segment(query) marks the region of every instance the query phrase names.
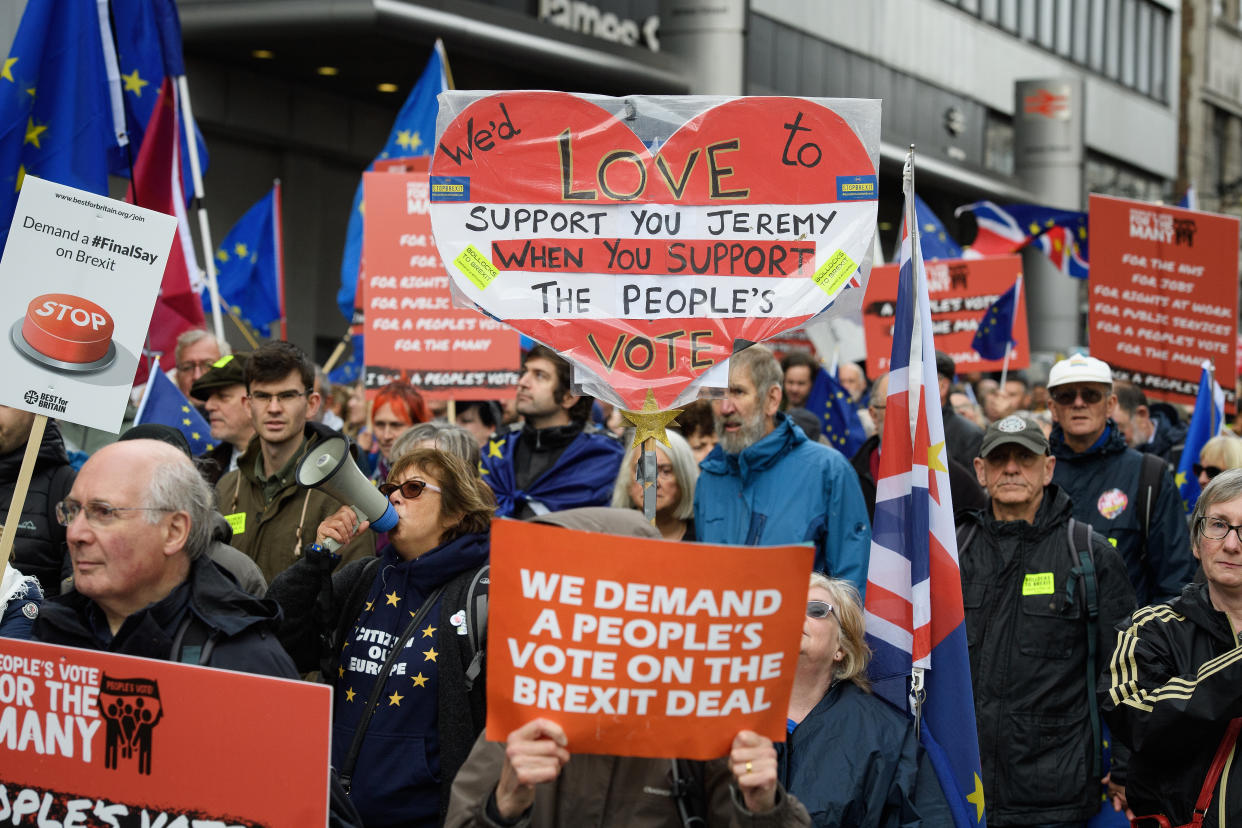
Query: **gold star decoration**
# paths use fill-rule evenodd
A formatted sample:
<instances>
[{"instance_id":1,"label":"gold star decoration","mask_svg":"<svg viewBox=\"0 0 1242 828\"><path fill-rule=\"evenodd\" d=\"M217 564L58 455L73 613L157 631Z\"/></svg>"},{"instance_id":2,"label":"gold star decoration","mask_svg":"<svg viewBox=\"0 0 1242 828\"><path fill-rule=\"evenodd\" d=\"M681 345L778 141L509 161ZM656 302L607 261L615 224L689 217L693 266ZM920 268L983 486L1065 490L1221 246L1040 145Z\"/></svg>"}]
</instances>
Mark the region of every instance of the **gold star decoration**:
<instances>
[{"instance_id":1,"label":"gold star decoration","mask_svg":"<svg viewBox=\"0 0 1242 828\"><path fill-rule=\"evenodd\" d=\"M357 694L352 690L352 688L347 688L345 700L348 702L352 702Z\"/></svg>"},{"instance_id":2,"label":"gold star decoration","mask_svg":"<svg viewBox=\"0 0 1242 828\"><path fill-rule=\"evenodd\" d=\"M941 471L947 473L947 469L940 457L945 447L944 441L942 441L928 447L928 462L929 470Z\"/></svg>"},{"instance_id":3,"label":"gold star decoration","mask_svg":"<svg viewBox=\"0 0 1242 828\"><path fill-rule=\"evenodd\" d=\"M368 601L367 603L366 601L365 609L368 611L372 610L373 606L373 602L372 601Z\"/></svg>"},{"instance_id":4,"label":"gold star decoration","mask_svg":"<svg viewBox=\"0 0 1242 828\"><path fill-rule=\"evenodd\" d=\"M397 606L400 599L395 590L390 593L385 595L386 601L386 606Z\"/></svg>"},{"instance_id":5,"label":"gold star decoration","mask_svg":"<svg viewBox=\"0 0 1242 828\"><path fill-rule=\"evenodd\" d=\"M28 118L28 122L24 140L24 144L32 144L37 148L41 148L39 141L40 136L48 129L47 125L36 125L32 118Z\"/></svg>"},{"instance_id":6,"label":"gold star decoration","mask_svg":"<svg viewBox=\"0 0 1242 828\"><path fill-rule=\"evenodd\" d=\"M420 671L420 673L413 677L411 677L415 687L422 687L426 685L428 678L423 676Z\"/></svg>"},{"instance_id":7,"label":"gold star decoration","mask_svg":"<svg viewBox=\"0 0 1242 828\"><path fill-rule=\"evenodd\" d=\"M438 655L437 651L433 648L423 652L425 660L435 662Z\"/></svg>"},{"instance_id":8,"label":"gold star decoration","mask_svg":"<svg viewBox=\"0 0 1242 828\"><path fill-rule=\"evenodd\" d=\"M974 778L975 783L973 792L966 797L967 800L976 806L977 812L977 822L981 822L984 811L985 804L983 787L979 775L975 773Z\"/></svg>"},{"instance_id":9,"label":"gold star decoration","mask_svg":"<svg viewBox=\"0 0 1242 828\"><path fill-rule=\"evenodd\" d=\"M10 57L5 59L2 69L0 69L0 78L6 79L11 82L16 82L11 72L12 68L19 59L15 57Z\"/></svg>"},{"instance_id":10,"label":"gold star decoration","mask_svg":"<svg viewBox=\"0 0 1242 828\"><path fill-rule=\"evenodd\" d=\"M654 396L653 390L649 388L641 412L622 411L622 416L635 427L635 436L631 447L638 447L649 437L657 440L665 445L670 446L665 430L667 425L675 425L676 418L681 412L680 408L667 411L659 411Z\"/></svg>"},{"instance_id":11,"label":"gold star decoration","mask_svg":"<svg viewBox=\"0 0 1242 828\"><path fill-rule=\"evenodd\" d=\"M345 670L343 666L342 666L338 668L339 673L339 677L343 677L345 673Z\"/></svg>"},{"instance_id":12,"label":"gold star decoration","mask_svg":"<svg viewBox=\"0 0 1242 828\"><path fill-rule=\"evenodd\" d=\"M436 628L430 625L422 631L423 637L430 637L435 633Z\"/></svg>"},{"instance_id":13,"label":"gold star decoration","mask_svg":"<svg viewBox=\"0 0 1242 828\"><path fill-rule=\"evenodd\" d=\"M136 97L141 97L143 87L149 84L149 82L141 78L136 67L130 75L121 74L120 76L124 83L124 91L133 92Z\"/></svg>"},{"instance_id":14,"label":"gold star decoration","mask_svg":"<svg viewBox=\"0 0 1242 828\"><path fill-rule=\"evenodd\" d=\"M503 458L503 453L502 455L501 450L506 440L502 438L501 440L489 440L488 453L488 458Z\"/></svg>"},{"instance_id":15,"label":"gold star decoration","mask_svg":"<svg viewBox=\"0 0 1242 828\"><path fill-rule=\"evenodd\" d=\"M243 243L239 242L234 247L234 251L237 256L244 258L249 255L248 247Z\"/></svg>"},{"instance_id":16,"label":"gold star decoration","mask_svg":"<svg viewBox=\"0 0 1242 828\"><path fill-rule=\"evenodd\" d=\"M398 691L394 691L394 692L389 698L389 702L390 706L399 706L401 701L404 697L400 695Z\"/></svg>"}]
</instances>

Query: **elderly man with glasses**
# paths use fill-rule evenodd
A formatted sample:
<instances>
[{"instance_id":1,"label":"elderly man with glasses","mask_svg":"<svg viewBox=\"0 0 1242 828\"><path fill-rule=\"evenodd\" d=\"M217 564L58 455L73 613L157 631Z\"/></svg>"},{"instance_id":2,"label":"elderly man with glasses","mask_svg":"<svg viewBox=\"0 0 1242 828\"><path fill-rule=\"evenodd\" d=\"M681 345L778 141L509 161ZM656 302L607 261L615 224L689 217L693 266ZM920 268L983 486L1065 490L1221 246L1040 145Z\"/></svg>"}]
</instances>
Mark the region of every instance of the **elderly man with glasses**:
<instances>
[{"instance_id":1,"label":"elderly man with glasses","mask_svg":"<svg viewBox=\"0 0 1242 828\"><path fill-rule=\"evenodd\" d=\"M322 401L314 389L314 365L300 349L288 342L266 342L250 356L243 373L255 435L237 462L237 468L221 477L216 487L220 509L232 528L231 544L255 560L269 583L299 557L303 548L314 541L314 532L319 523L345 505L318 489L303 489L296 484L295 471L302 458L323 440L340 433L312 420ZM345 563L375 553L375 536L367 529L339 551Z\"/></svg>"},{"instance_id":2,"label":"elderly man with glasses","mask_svg":"<svg viewBox=\"0 0 1242 828\"><path fill-rule=\"evenodd\" d=\"M1072 499L1074 518L1089 523L1112 543L1125 563L1139 606L1175 598L1194 575L1195 566L1185 528L1185 511L1168 466L1157 456L1145 455L1127 446L1125 437L1111 418L1117 406L1110 366L1098 359L1078 354L1054 364L1048 380L1049 406L1055 422L1050 438L1052 453L1057 460L1053 479Z\"/></svg>"},{"instance_id":3,"label":"elderly man with glasses","mask_svg":"<svg viewBox=\"0 0 1242 828\"><path fill-rule=\"evenodd\" d=\"M37 641L296 679L294 665L275 637L279 612L275 604L246 594L204 554L212 542L213 492L185 454L161 441L140 439L119 442L102 448L85 463L66 498L56 505L57 520L65 529L74 578L74 589L45 603L32 631Z\"/></svg>"}]
</instances>

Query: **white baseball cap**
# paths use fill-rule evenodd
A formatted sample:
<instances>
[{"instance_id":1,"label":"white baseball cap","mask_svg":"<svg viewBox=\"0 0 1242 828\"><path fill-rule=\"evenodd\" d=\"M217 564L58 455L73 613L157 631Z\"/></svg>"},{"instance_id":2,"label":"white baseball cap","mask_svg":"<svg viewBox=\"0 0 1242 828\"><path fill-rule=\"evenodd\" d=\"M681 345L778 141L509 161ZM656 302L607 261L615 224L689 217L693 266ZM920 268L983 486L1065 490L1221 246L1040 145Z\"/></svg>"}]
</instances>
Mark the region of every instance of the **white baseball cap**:
<instances>
[{"instance_id":1,"label":"white baseball cap","mask_svg":"<svg viewBox=\"0 0 1242 828\"><path fill-rule=\"evenodd\" d=\"M1091 382L1111 385L1113 381L1111 370L1108 364L1099 359L1081 354L1077 354L1056 363L1051 369L1047 385L1049 389L1065 384Z\"/></svg>"}]
</instances>

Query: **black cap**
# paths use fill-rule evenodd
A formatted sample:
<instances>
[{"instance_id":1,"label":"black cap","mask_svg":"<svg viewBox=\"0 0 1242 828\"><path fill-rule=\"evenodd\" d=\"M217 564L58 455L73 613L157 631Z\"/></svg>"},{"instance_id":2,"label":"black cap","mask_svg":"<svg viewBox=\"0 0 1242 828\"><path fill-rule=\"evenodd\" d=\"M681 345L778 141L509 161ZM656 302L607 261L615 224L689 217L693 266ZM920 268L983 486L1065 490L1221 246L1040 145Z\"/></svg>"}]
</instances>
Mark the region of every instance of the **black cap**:
<instances>
[{"instance_id":1,"label":"black cap","mask_svg":"<svg viewBox=\"0 0 1242 828\"><path fill-rule=\"evenodd\" d=\"M1013 414L990 424L984 435L980 447L979 456L985 458L998 446L1006 444L1017 444L1038 455L1046 455L1050 453L1050 444L1041 427L1034 419L1023 415Z\"/></svg>"},{"instance_id":2,"label":"black cap","mask_svg":"<svg viewBox=\"0 0 1242 828\"><path fill-rule=\"evenodd\" d=\"M171 426L154 423L148 423L132 427L120 436L118 440L151 439L164 442L180 450L188 457L193 457L188 440L182 432Z\"/></svg>"},{"instance_id":3,"label":"black cap","mask_svg":"<svg viewBox=\"0 0 1242 828\"><path fill-rule=\"evenodd\" d=\"M194 382L190 392L191 396L199 400L206 401L214 391L226 387L245 383L244 375L246 363L245 355L226 355L215 362L212 367Z\"/></svg>"},{"instance_id":4,"label":"black cap","mask_svg":"<svg viewBox=\"0 0 1242 828\"><path fill-rule=\"evenodd\" d=\"M956 367L953 358L946 353L940 350L935 350L937 372L939 376L942 376L952 381L956 373Z\"/></svg>"}]
</instances>

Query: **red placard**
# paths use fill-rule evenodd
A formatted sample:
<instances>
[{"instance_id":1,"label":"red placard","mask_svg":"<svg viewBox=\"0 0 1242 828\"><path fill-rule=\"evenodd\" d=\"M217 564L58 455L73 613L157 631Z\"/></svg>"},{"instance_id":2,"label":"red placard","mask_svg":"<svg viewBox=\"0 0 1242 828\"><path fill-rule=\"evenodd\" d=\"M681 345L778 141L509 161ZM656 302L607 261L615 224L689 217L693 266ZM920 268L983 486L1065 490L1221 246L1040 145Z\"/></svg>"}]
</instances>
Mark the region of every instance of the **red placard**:
<instances>
[{"instance_id":1,"label":"red placard","mask_svg":"<svg viewBox=\"0 0 1242 828\"><path fill-rule=\"evenodd\" d=\"M813 551L809 546L755 548L682 543L591 533L508 520L493 521L488 646L487 739L503 741L512 730L537 717L553 719L565 730L572 752L634 756L708 759L725 755L738 730L751 729L775 741L784 741L788 701L797 664Z\"/></svg>"},{"instance_id":2,"label":"red placard","mask_svg":"<svg viewBox=\"0 0 1242 828\"><path fill-rule=\"evenodd\" d=\"M365 318L364 347L369 385L380 385L398 378L409 380L428 399L498 399L514 397L520 358L518 334L506 325L473 310L453 308L448 279L433 238L428 205L428 173L384 171L364 173L364 201L366 205L362 291Z\"/></svg>"},{"instance_id":3,"label":"red placard","mask_svg":"<svg viewBox=\"0 0 1242 828\"><path fill-rule=\"evenodd\" d=\"M327 686L153 660L0 638L0 792L0 817L18 824L101 826L210 825L298 828L327 825L331 690Z\"/></svg>"},{"instance_id":4,"label":"red placard","mask_svg":"<svg viewBox=\"0 0 1242 828\"><path fill-rule=\"evenodd\" d=\"M1004 361L982 359L971 345L978 325L991 303L1012 286L1022 272L1021 256L1011 255L974 259L926 261L926 266L935 346L953 357L959 374L977 371L1000 371ZM887 371L892 349L892 319L895 311L898 286L898 268L895 264L874 267L865 295L863 317L868 376L874 377ZM1011 353L1009 369L1020 369L1029 366L1029 341L1025 297L1020 298L1014 328L1014 338L1017 342Z\"/></svg>"},{"instance_id":5,"label":"red placard","mask_svg":"<svg viewBox=\"0 0 1242 828\"><path fill-rule=\"evenodd\" d=\"M1194 405L1203 360L1211 360L1231 410L1235 399L1234 378L1237 342L1239 222L1237 218L1091 194L1089 204L1090 270L1089 341L1092 355L1110 363L1115 379L1132 381L1151 398Z\"/></svg>"}]
</instances>

